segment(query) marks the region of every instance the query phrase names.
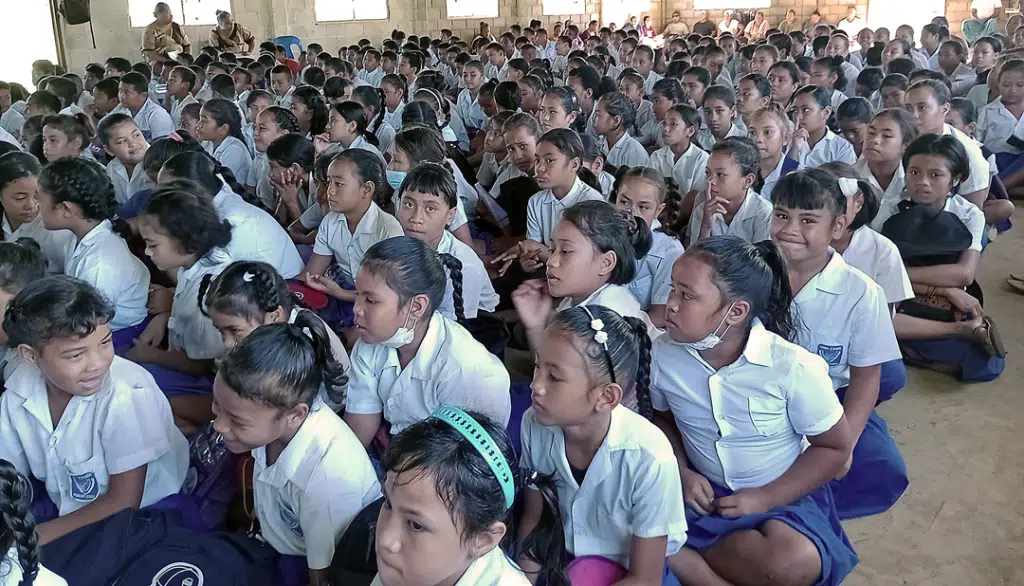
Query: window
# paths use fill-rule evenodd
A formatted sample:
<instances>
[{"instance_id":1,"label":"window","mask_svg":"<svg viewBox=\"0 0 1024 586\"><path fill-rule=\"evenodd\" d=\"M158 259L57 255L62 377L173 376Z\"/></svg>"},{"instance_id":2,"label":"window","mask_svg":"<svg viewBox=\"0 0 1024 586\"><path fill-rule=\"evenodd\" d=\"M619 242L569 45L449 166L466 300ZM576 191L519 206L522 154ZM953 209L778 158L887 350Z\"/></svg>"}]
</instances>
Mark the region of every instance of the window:
<instances>
[{"instance_id":1,"label":"window","mask_svg":"<svg viewBox=\"0 0 1024 586\"><path fill-rule=\"evenodd\" d=\"M584 0L543 0L543 15L554 15L581 14L585 12L585 5Z\"/></svg>"},{"instance_id":2,"label":"window","mask_svg":"<svg viewBox=\"0 0 1024 586\"><path fill-rule=\"evenodd\" d=\"M315 0L314 8L315 12L315 17L318 22L364 20L385 20L389 18L387 0Z\"/></svg>"},{"instance_id":3,"label":"window","mask_svg":"<svg viewBox=\"0 0 1024 586\"><path fill-rule=\"evenodd\" d=\"M447 16L450 19L463 18L493 18L498 16L498 0L446 0L447 10Z\"/></svg>"},{"instance_id":4,"label":"window","mask_svg":"<svg viewBox=\"0 0 1024 586\"><path fill-rule=\"evenodd\" d=\"M183 26L216 25L216 12L220 10L231 12L231 0L163 0L170 5L174 21ZM131 26L138 28L145 27L154 21L153 12L156 4L156 0L128 0L129 13Z\"/></svg>"}]
</instances>

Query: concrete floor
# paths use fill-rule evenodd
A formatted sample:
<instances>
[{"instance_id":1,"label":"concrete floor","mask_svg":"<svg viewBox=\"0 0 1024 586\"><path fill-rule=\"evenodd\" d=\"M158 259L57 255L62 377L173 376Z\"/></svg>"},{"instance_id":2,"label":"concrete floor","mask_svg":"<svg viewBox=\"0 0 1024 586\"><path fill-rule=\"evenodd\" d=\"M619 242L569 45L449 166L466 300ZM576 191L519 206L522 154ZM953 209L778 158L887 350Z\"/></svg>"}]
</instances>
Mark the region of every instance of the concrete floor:
<instances>
[{"instance_id":1,"label":"concrete floor","mask_svg":"<svg viewBox=\"0 0 1024 586\"><path fill-rule=\"evenodd\" d=\"M1000 378L989 384L965 385L945 375L910 368L907 387L879 409L901 449L908 468L911 484L905 496L887 513L846 523L845 527L862 561L844 585L1015 586L1024 585L1024 442L1019 435L1024 427L1024 383L1024 296L1016 293L1004 283L1009 272L1024 273L1024 232L1020 227L1001 237L986 250L981 263L979 281L985 293L987 314L995 318L1008 347L1007 368Z\"/></svg>"}]
</instances>

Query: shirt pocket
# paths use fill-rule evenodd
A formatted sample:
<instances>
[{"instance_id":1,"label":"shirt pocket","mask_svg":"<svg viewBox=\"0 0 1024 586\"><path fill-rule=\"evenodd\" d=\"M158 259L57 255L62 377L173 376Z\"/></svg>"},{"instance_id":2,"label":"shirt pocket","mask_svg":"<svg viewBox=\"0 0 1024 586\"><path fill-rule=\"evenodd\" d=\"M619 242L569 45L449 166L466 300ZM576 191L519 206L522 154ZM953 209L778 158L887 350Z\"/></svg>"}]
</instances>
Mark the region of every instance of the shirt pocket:
<instances>
[{"instance_id":1,"label":"shirt pocket","mask_svg":"<svg viewBox=\"0 0 1024 586\"><path fill-rule=\"evenodd\" d=\"M788 424L788 418L786 406L786 401L773 398L751 397L748 400L748 408L750 419L757 433L762 436L770 436L775 435L785 430Z\"/></svg>"},{"instance_id":2,"label":"shirt pocket","mask_svg":"<svg viewBox=\"0 0 1024 586\"><path fill-rule=\"evenodd\" d=\"M107 492L109 480L105 462L102 454L98 454L81 463L74 463L66 462L65 467L67 474L67 493L73 500L81 502L92 502L101 495Z\"/></svg>"}]
</instances>

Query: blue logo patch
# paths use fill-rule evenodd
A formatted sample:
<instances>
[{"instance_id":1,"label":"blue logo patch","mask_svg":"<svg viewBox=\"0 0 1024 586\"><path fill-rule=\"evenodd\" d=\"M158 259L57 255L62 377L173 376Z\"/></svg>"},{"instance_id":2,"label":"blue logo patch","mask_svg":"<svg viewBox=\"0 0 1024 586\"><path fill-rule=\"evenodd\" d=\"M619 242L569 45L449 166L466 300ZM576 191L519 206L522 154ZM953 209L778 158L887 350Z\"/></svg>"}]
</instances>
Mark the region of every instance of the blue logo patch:
<instances>
[{"instance_id":1,"label":"blue logo patch","mask_svg":"<svg viewBox=\"0 0 1024 586\"><path fill-rule=\"evenodd\" d=\"M298 519L294 512L292 511L286 506L282 504L279 511L281 520L286 524L290 530L298 536L303 538L303 533Z\"/></svg>"},{"instance_id":2,"label":"blue logo patch","mask_svg":"<svg viewBox=\"0 0 1024 586\"><path fill-rule=\"evenodd\" d=\"M71 497L76 500L81 501L94 501L99 495L100 487L95 475L92 471L84 474L70 476L71 490Z\"/></svg>"},{"instance_id":3,"label":"blue logo patch","mask_svg":"<svg viewBox=\"0 0 1024 586\"><path fill-rule=\"evenodd\" d=\"M841 364L843 353L843 345L831 345L819 344L817 348L817 354L821 357L831 366L837 366Z\"/></svg>"}]
</instances>

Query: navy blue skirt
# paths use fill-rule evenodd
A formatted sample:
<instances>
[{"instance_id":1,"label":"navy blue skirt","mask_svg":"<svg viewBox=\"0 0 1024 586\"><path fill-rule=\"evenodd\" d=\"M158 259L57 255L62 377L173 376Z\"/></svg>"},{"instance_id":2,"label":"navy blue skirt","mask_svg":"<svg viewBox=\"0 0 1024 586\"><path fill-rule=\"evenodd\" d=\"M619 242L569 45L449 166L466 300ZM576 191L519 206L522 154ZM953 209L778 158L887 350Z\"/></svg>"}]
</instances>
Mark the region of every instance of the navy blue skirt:
<instances>
[{"instance_id":1,"label":"navy blue skirt","mask_svg":"<svg viewBox=\"0 0 1024 586\"><path fill-rule=\"evenodd\" d=\"M843 520L873 515L889 510L901 497L909 485L906 465L894 440L889 433L884 419L873 411L866 423L864 430L855 446L850 471L841 479L830 482L839 518Z\"/></svg>"},{"instance_id":2,"label":"navy blue skirt","mask_svg":"<svg viewBox=\"0 0 1024 586\"><path fill-rule=\"evenodd\" d=\"M980 345L967 340L952 338L941 338L928 340L906 340L899 342L905 360L913 365L929 368L937 365L954 367L957 371L956 377L963 382L988 382L997 379L1005 368L1005 359L989 355Z\"/></svg>"}]
</instances>

